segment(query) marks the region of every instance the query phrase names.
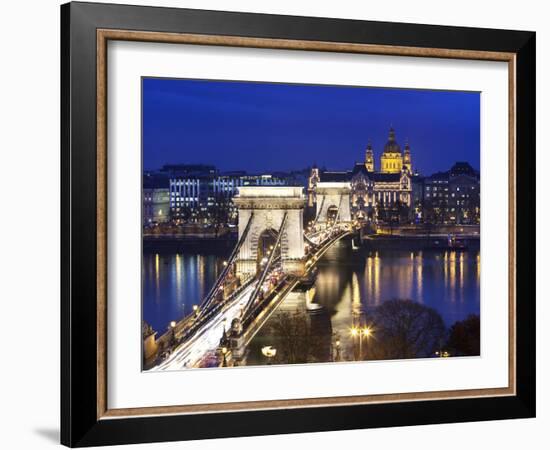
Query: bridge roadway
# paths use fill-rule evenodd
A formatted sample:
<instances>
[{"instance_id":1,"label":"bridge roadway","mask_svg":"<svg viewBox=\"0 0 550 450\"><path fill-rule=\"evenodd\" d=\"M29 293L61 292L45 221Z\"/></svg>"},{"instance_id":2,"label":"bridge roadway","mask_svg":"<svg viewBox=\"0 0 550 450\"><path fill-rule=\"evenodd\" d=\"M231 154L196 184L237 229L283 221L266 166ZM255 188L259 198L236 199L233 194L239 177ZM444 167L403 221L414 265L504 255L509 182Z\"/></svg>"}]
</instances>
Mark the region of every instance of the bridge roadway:
<instances>
[{"instance_id":1,"label":"bridge roadway","mask_svg":"<svg viewBox=\"0 0 550 450\"><path fill-rule=\"evenodd\" d=\"M149 370L153 371L180 370L185 368L200 367L206 363L205 359L215 354L224 330L228 331L233 319L240 316L258 282L256 280L249 284L237 295L227 303L206 322L200 326L196 332L182 343L163 361ZM308 240L312 242L318 242L318 246L312 254L307 258L305 274L309 272L324 253L335 243L350 233L348 228L338 228L317 233ZM267 295L278 290L282 284L288 283L288 277L282 277L279 282ZM266 321L262 320L260 325L248 333L248 343ZM269 302L268 304L275 309L289 292L285 290L285 295L281 296L277 302ZM270 316L273 311L269 311L266 317Z\"/></svg>"},{"instance_id":2,"label":"bridge roadway","mask_svg":"<svg viewBox=\"0 0 550 450\"><path fill-rule=\"evenodd\" d=\"M246 288L225 308L221 311L191 337L174 350L168 358L157 366L151 369L152 371L175 370L191 367L195 367L201 362L205 355L218 347L224 328L230 325L232 319L240 315L240 311L246 304L255 286L254 282Z\"/></svg>"}]
</instances>

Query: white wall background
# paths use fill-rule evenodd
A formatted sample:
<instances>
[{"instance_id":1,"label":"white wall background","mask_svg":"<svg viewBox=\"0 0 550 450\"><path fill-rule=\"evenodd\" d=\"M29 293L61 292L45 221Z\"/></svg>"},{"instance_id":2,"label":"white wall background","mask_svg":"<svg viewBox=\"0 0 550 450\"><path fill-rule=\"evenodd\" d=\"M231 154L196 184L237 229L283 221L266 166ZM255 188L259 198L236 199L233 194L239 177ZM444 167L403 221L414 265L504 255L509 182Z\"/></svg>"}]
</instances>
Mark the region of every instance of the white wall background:
<instances>
[{"instance_id":1,"label":"white wall background","mask_svg":"<svg viewBox=\"0 0 550 450\"><path fill-rule=\"evenodd\" d=\"M0 378L0 447L12 449L40 449L57 445L59 414L59 123L59 0L28 0L23 2L7 2L2 6L0 93L0 140L2 211L0 218L0 312L3 333ZM500 449L547 448L550 422L550 388L547 382L550 372L546 343L550 343L550 328L543 329L549 310L549 295L542 282L550 267L546 254L550 253L550 243L542 237L550 215L543 199L549 191L544 181L544 168L550 166L550 154L543 142L544 125L550 120L549 107L550 53L549 11L544 2L534 0L489 2L474 0L447 2L432 0L395 0L388 2L265 0L261 2L250 0L141 1L134 0L129 3L226 10L453 25L532 30L537 31L537 126L539 130L537 142L538 226L539 233L537 258L538 356L538 419L309 434L135 446L139 448L182 448L208 450L221 447L241 450L309 447L319 449L340 447L432 449L496 448Z\"/></svg>"}]
</instances>

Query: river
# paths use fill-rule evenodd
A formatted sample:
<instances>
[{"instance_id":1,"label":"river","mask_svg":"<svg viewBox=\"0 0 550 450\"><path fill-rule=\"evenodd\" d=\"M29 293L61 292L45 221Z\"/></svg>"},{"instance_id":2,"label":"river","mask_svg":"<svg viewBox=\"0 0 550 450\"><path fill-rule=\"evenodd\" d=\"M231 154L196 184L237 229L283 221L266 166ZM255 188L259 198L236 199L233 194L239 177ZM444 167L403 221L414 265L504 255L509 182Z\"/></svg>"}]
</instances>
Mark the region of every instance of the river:
<instances>
[{"instance_id":1,"label":"river","mask_svg":"<svg viewBox=\"0 0 550 450\"><path fill-rule=\"evenodd\" d=\"M344 349L349 340L349 329L362 314L387 300L396 299L409 299L435 309L441 316L447 327L471 314L480 315L480 263L478 250L454 252L441 250L419 251L391 250L369 251L362 249L353 249L350 241L339 242L326 253L318 263L318 274L313 287L306 292L293 292L280 306L278 311L250 343L248 364L262 364L266 362L260 351L262 346L271 344L273 337L273 322L277 320L277 314L286 311L291 314L298 310L304 310L307 301L323 306L322 311L311 318L311 326L316 327L316 335L325 336L327 343L323 348L329 348L335 336L341 341ZM172 320L178 320L192 312L193 305L199 304L223 268L225 253L215 254L210 249L207 254L194 253L166 254L145 253L143 261L143 319L162 335Z\"/></svg>"}]
</instances>

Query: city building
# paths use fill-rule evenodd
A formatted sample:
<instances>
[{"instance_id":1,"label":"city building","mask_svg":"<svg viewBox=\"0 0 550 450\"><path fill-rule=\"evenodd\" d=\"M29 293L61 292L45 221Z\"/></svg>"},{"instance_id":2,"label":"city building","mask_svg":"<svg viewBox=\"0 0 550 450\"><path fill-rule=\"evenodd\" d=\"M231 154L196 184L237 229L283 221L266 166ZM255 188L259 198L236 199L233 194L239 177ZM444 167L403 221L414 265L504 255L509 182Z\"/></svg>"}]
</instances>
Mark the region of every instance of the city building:
<instances>
[{"instance_id":1,"label":"city building","mask_svg":"<svg viewBox=\"0 0 550 450\"><path fill-rule=\"evenodd\" d=\"M145 172L143 178L142 203L142 208L143 224L147 226L168 222L170 218L170 200L168 182L168 178L160 174L149 172Z\"/></svg>"},{"instance_id":2,"label":"city building","mask_svg":"<svg viewBox=\"0 0 550 450\"><path fill-rule=\"evenodd\" d=\"M380 155L377 167L373 145L369 142L366 148L364 162L355 163L351 170L333 171L318 168L315 164L311 169L261 174L249 174L244 171L220 172L215 166L199 164L165 165L157 172L145 172L143 179L143 225L154 225L172 220L178 223L189 223L214 225L235 224L237 219L237 210L232 200L242 186L303 186L307 194L306 214L314 219L316 213L325 208L337 209L337 205L322 205L318 203L327 197L317 192L329 183L347 185L349 190L345 207L349 209L353 220L371 223L392 223L479 224L480 210L480 188L479 173L466 162L456 162L449 171L435 173L424 177L413 171L411 149L407 142L402 150L397 141L394 129L390 127L388 139Z\"/></svg>"},{"instance_id":3,"label":"city building","mask_svg":"<svg viewBox=\"0 0 550 450\"><path fill-rule=\"evenodd\" d=\"M423 212L422 208L424 203L424 184L425 178L419 174L417 173L412 175L411 182L412 189L411 192L411 207L413 220L418 223L422 221Z\"/></svg>"},{"instance_id":4,"label":"city building","mask_svg":"<svg viewBox=\"0 0 550 450\"><path fill-rule=\"evenodd\" d=\"M194 171L189 173L172 171L169 180L170 211L173 218L189 222L222 223L233 223L236 219L236 209L231 199L237 194L238 188L244 186L281 186L288 185L288 180L285 176L269 174L252 175L242 171L220 173L211 166L204 166L204 170Z\"/></svg>"},{"instance_id":5,"label":"city building","mask_svg":"<svg viewBox=\"0 0 550 450\"><path fill-rule=\"evenodd\" d=\"M409 220L412 214L412 181L413 177L411 151L408 142L403 151L396 140L394 129L390 127L389 136L380 157L380 170L376 170L374 151L371 144L367 145L364 162L356 163L352 170L339 172L329 171L320 171L316 168L312 168L308 188L308 196L310 205L315 202L315 187L318 182L342 182L347 181L351 183L351 211L354 219L359 220L403 221Z\"/></svg>"},{"instance_id":6,"label":"city building","mask_svg":"<svg viewBox=\"0 0 550 450\"><path fill-rule=\"evenodd\" d=\"M433 223L479 224L480 214L480 181L479 174L466 162L456 162L449 171L436 173L424 179L423 210L424 220Z\"/></svg>"}]
</instances>

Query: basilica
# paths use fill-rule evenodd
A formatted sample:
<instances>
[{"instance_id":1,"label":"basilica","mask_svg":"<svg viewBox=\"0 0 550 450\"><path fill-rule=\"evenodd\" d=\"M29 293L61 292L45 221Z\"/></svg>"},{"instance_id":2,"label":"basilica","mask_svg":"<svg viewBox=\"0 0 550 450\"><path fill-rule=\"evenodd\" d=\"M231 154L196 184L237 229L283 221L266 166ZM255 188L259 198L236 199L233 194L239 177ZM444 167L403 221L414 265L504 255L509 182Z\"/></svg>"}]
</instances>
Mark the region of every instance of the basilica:
<instances>
[{"instance_id":1,"label":"basilica","mask_svg":"<svg viewBox=\"0 0 550 450\"><path fill-rule=\"evenodd\" d=\"M350 171L322 171L315 167L311 171L308 186L308 198L309 206L313 207L316 202L316 189L318 183L349 183L351 191L350 198L350 207L353 218L359 220L398 220L410 216L412 208L412 163L410 146L407 142L403 150L402 150L396 139L394 129L390 127L388 139L381 154L379 168L376 167L374 152L371 143L367 145L364 162L358 162Z\"/></svg>"}]
</instances>

